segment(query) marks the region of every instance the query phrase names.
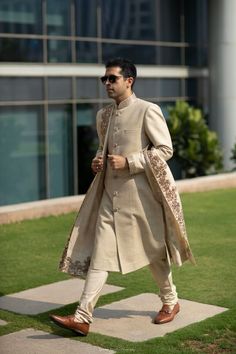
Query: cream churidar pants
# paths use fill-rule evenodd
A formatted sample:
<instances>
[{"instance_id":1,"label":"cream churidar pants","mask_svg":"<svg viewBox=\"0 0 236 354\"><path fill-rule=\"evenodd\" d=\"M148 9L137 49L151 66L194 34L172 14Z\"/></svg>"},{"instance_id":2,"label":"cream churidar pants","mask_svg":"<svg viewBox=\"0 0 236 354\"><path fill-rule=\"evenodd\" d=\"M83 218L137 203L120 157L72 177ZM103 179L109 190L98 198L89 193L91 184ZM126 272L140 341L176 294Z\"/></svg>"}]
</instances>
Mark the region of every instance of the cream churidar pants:
<instances>
[{"instance_id":1,"label":"cream churidar pants","mask_svg":"<svg viewBox=\"0 0 236 354\"><path fill-rule=\"evenodd\" d=\"M103 270L90 269L88 272L83 291L82 295L80 299L80 303L75 313L75 318L80 322L92 323L94 317L92 317L94 308L98 300L101 291L106 282L108 276L108 272ZM178 299L175 285L173 284L172 277L169 259L168 261L168 257L166 260L158 260L154 263L150 264L149 267L152 273L153 277L157 284L160 290L159 295L163 304L168 304L172 309L176 303L177 303Z\"/></svg>"}]
</instances>

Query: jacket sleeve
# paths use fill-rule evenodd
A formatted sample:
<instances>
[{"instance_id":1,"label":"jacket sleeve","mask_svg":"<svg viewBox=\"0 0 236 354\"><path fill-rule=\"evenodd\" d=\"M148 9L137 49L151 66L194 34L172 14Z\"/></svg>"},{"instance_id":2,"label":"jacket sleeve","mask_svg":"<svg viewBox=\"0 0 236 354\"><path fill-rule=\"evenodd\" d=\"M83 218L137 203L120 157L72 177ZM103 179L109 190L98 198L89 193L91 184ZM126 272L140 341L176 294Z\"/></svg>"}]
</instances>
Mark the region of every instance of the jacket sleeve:
<instances>
[{"instance_id":1,"label":"jacket sleeve","mask_svg":"<svg viewBox=\"0 0 236 354\"><path fill-rule=\"evenodd\" d=\"M144 126L145 132L160 158L166 161L171 158L173 154L173 150L172 143L169 131L167 126L166 121L159 106L152 104L147 109L145 113L144 122ZM144 171L144 168L146 164L143 152L133 153L127 157L127 161L129 166L130 174L136 174Z\"/></svg>"}]
</instances>

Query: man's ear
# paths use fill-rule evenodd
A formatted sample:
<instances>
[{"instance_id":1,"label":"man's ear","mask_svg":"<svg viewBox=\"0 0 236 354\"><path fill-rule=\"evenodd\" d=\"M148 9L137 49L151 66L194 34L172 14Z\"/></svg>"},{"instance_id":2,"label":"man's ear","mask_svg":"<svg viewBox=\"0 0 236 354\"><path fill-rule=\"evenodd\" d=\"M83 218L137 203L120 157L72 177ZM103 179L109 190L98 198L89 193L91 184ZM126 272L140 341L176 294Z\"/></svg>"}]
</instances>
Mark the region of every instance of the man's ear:
<instances>
[{"instance_id":1,"label":"man's ear","mask_svg":"<svg viewBox=\"0 0 236 354\"><path fill-rule=\"evenodd\" d=\"M134 80L133 77L128 77L127 80L128 85L129 83L129 87L131 87L133 83Z\"/></svg>"}]
</instances>

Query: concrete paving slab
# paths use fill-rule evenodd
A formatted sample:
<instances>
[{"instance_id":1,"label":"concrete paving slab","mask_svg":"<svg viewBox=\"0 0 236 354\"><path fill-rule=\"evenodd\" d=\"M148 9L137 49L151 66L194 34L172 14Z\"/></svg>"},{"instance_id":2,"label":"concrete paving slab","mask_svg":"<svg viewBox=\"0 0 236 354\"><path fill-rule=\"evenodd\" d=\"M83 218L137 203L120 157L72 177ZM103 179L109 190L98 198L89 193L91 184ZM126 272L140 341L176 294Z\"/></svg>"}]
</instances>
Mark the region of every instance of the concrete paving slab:
<instances>
[{"instance_id":1,"label":"concrete paving slab","mask_svg":"<svg viewBox=\"0 0 236 354\"><path fill-rule=\"evenodd\" d=\"M5 321L0 319L0 326L6 325L8 323Z\"/></svg>"},{"instance_id":2,"label":"concrete paving slab","mask_svg":"<svg viewBox=\"0 0 236 354\"><path fill-rule=\"evenodd\" d=\"M179 301L181 309L175 318L175 320L166 324L160 325L153 324L152 321L156 314L156 311L162 307L162 304L159 298L156 294L146 293L147 294L142 294L107 305L96 309L94 313L95 318L90 331L135 342L144 341L152 338L164 336L165 334L179 329L189 325L203 320L207 318L223 312L227 310L226 308L204 304L182 299Z\"/></svg>"},{"instance_id":3,"label":"concrete paving slab","mask_svg":"<svg viewBox=\"0 0 236 354\"><path fill-rule=\"evenodd\" d=\"M62 281L47 285L42 286L32 289L26 290L21 292L0 297L0 308L10 311L22 314L28 314L33 315L49 311L66 305L78 301L82 292L84 285L84 280L74 278L68 280ZM124 288L106 284L102 291L102 295L119 291Z\"/></svg>"},{"instance_id":4,"label":"concrete paving slab","mask_svg":"<svg viewBox=\"0 0 236 354\"><path fill-rule=\"evenodd\" d=\"M11 354L15 353L20 354L66 354L76 354L80 353L87 354L111 354L115 353L114 351L84 343L77 340L73 340L61 337L47 333L46 332L32 329L28 329L2 336L0 338L0 352L6 354Z\"/></svg>"}]
</instances>

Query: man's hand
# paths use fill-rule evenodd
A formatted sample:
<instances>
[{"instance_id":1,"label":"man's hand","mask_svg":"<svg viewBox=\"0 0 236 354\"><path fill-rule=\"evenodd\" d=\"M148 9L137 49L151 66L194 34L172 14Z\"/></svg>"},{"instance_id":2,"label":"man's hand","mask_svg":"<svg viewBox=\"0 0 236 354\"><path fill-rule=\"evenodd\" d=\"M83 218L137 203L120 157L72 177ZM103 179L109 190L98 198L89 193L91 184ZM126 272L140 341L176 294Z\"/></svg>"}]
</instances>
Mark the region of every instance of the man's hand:
<instances>
[{"instance_id":1,"label":"man's hand","mask_svg":"<svg viewBox=\"0 0 236 354\"><path fill-rule=\"evenodd\" d=\"M128 168L128 163L126 158L120 155L109 155L108 153L108 159L110 163L112 169L115 170L123 170Z\"/></svg>"},{"instance_id":2,"label":"man's hand","mask_svg":"<svg viewBox=\"0 0 236 354\"><path fill-rule=\"evenodd\" d=\"M101 172L103 169L103 157L101 156L96 156L92 161L91 167L93 172L96 173Z\"/></svg>"}]
</instances>

